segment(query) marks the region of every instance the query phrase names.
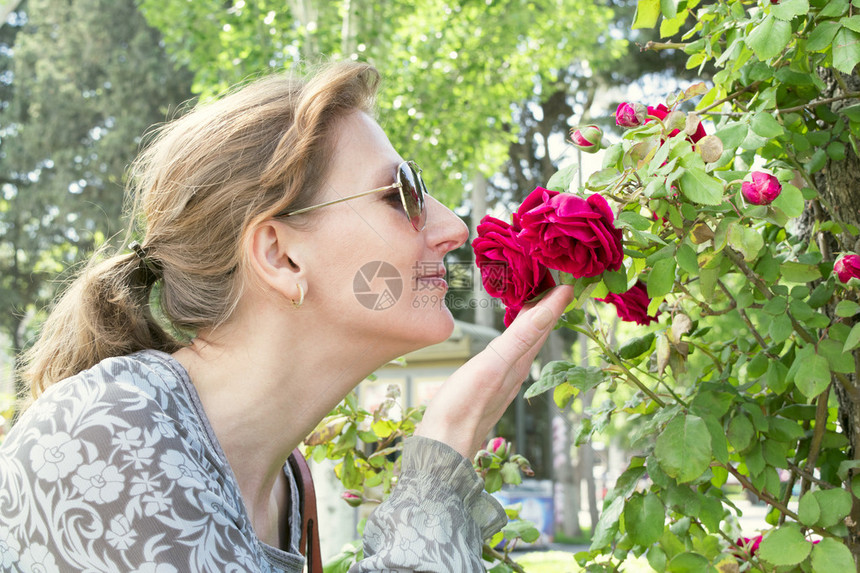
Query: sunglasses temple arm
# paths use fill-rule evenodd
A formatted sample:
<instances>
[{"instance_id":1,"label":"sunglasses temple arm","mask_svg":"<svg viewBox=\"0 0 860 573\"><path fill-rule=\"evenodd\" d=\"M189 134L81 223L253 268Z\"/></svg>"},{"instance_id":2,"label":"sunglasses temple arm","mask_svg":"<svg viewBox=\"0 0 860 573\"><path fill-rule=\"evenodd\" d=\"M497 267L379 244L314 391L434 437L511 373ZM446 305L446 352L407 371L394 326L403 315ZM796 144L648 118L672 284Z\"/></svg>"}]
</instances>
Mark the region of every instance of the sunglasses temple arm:
<instances>
[{"instance_id":1,"label":"sunglasses temple arm","mask_svg":"<svg viewBox=\"0 0 860 573\"><path fill-rule=\"evenodd\" d=\"M340 198L320 204L280 214L279 217L287 217L301 214L323 207L339 203L353 199L358 198L380 192L393 188L402 186L400 182L357 194Z\"/></svg>"}]
</instances>

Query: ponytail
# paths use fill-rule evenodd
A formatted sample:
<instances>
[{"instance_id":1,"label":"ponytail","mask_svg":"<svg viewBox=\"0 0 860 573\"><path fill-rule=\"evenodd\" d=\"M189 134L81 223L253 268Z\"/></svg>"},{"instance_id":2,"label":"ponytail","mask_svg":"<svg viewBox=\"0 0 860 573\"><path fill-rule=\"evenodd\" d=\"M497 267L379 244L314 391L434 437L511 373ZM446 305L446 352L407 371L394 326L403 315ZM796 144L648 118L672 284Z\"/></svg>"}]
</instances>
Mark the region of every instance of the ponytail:
<instances>
[{"instance_id":1,"label":"ponytail","mask_svg":"<svg viewBox=\"0 0 860 573\"><path fill-rule=\"evenodd\" d=\"M49 385L93 366L105 358L122 355L149 348L173 353L181 344L160 326L153 316L149 303L152 287L158 278L151 263L136 253L118 255L102 260L97 255L60 297L43 326L41 337L24 355L20 376L29 389L31 398L36 399Z\"/></svg>"}]
</instances>

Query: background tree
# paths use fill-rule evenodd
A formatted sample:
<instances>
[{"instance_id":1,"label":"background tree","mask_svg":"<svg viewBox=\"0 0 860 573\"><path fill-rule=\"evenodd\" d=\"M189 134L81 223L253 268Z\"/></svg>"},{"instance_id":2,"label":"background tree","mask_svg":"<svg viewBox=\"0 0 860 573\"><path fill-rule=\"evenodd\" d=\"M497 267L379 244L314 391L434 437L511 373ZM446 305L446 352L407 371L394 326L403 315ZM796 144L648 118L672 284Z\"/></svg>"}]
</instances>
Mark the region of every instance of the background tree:
<instances>
[{"instance_id":1,"label":"background tree","mask_svg":"<svg viewBox=\"0 0 860 573\"><path fill-rule=\"evenodd\" d=\"M160 33L148 26L132 0L26 0L0 30L5 37L2 83L2 147L0 151L0 278L0 327L11 338L15 355L26 345L28 320L53 297L57 284L55 277L123 227L120 216L124 198L123 173L137 152L143 133L154 124L164 121L178 105L190 98L190 73L175 69L160 46Z\"/></svg>"}]
</instances>

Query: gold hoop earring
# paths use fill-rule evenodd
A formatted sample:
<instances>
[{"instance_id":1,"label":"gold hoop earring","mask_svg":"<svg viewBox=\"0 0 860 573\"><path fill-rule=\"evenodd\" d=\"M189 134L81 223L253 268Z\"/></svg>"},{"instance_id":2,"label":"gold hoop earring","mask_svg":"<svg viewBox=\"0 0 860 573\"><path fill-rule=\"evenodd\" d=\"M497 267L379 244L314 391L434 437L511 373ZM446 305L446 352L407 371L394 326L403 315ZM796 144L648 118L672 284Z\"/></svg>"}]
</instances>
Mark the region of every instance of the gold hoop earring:
<instances>
[{"instance_id":1,"label":"gold hoop earring","mask_svg":"<svg viewBox=\"0 0 860 573\"><path fill-rule=\"evenodd\" d=\"M298 301L292 301L295 308L299 308L303 303L304 301L305 295L304 291L302 287L298 282L296 287L300 290L299 291L300 296Z\"/></svg>"}]
</instances>

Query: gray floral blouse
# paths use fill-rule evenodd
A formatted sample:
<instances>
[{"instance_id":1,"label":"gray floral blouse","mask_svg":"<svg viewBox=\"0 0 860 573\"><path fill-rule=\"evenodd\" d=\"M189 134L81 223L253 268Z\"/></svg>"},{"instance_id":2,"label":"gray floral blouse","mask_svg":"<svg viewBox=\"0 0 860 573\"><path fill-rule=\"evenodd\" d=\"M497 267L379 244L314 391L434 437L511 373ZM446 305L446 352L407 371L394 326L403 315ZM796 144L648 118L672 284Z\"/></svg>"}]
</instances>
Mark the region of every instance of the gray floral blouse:
<instances>
[{"instance_id":1,"label":"gray floral blouse","mask_svg":"<svg viewBox=\"0 0 860 573\"><path fill-rule=\"evenodd\" d=\"M264 544L255 536L233 474L185 370L171 356L155 351L144 351L129 356L108 359L93 368L50 387L19 420L0 447L0 572L137 572L141 573L230 572L301 572L305 561L298 550L298 538L289 538L287 551ZM502 508L483 488L470 463L447 445L417 436L405 441L400 481L391 496L373 512L364 530L364 559L352 567L351 573L378 571L482 571L481 543L507 522ZM294 508L298 507L297 487L288 466L284 465ZM299 532L301 517L296 509L289 515L290 531Z\"/></svg>"}]
</instances>

